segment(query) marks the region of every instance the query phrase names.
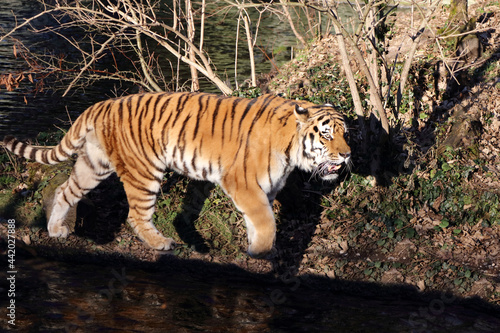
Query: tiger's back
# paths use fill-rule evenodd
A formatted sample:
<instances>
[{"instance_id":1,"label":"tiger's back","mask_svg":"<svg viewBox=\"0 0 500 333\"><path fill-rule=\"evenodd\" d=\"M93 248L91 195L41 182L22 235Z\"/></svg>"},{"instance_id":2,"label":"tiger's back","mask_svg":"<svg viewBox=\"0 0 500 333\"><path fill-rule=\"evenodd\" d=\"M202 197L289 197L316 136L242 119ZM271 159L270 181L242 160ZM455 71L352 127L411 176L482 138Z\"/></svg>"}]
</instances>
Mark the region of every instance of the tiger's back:
<instances>
[{"instance_id":1,"label":"tiger's back","mask_svg":"<svg viewBox=\"0 0 500 333\"><path fill-rule=\"evenodd\" d=\"M93 124L98 140L114 164L119 175L126 170L125 165L145 160L146 163L138 164L133 167L149 169L152 164L162 173L166 167L196 179L220 182L222 175L233 168L260 169L267 163L261 159L264 149L283 150L289 146L291 137L269 135L278 132L286 133L285 124L295 129L295 121L286 122L294 114L282 103L283 99L270 95L255 99L231 98L211 94L181 93L174 94L164 93L135 95L124 98L110 100L96 105L100 112L90 109L83 115L88 117L87 123ZM294 134L294 130L287 132Z\"/></svg>"},{"instance_id":2,"label":"tiger's back","mask_svg":"<svg viewBox=\"0 0 500 333\"><path fill-rule=\"evenodd\" d=\"M130 207L128 221L140 238L155 249L171 249L174 245L173 240L163 237L151 223L156 199L164 172L168 168L195 179L206 180L219 184L233 200L237 208L243 212L247 227L250 254L259 255L267 252L273 247L275 228L271 205L278 191L282 188L289 173L296 167L311 171L320 166L319 150L323 149L322 156L329 150L337 150L335 166L349 161L350 150L343 137L345 126L341 115L331 107L321 107L305 102L292 101L269 95L248 99L200 93L146 93L103 101L89 108L79 117L58 146L51 150L43 150L32 147L11 138L5 140L6 147L19 155L45 163L58 163L74 153L79 155L71 176L56 192L55 205L48 224L49 235L63 238L70 232L63 222L69 208L111 173L116 172L124 185ZM331 175L336 167L323 165L323 171ZM323 138L325 142L319 148L318 143Z\"/></svg>"}]
</instances>

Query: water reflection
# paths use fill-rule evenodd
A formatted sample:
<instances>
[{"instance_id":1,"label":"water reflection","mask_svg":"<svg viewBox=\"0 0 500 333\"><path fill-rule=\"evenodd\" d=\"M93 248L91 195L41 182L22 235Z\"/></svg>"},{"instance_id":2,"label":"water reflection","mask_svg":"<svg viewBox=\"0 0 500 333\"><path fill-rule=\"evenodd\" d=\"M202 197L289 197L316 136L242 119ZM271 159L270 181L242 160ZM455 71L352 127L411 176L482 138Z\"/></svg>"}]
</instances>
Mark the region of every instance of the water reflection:
<instances>
[{"instance_id":1,"label":"water reflection","mask_svg":"<svg viewBox=\"0 0 500 333\"><path fill-rule=\"evenodd\" d=\"M209 264L199 261L177 259L171 256L163 256L158 263L148 264L122 258L111 259L83 253L72 257L65 256L66 262L49 260L27 254L17 255L16 303L17 307L16 326L19 331L84 332L106 331L129 332L191 332L196 331L219 332L453 332L495 332L500 325L500 310L478 301L458 299L451 295L436 294L418 294L415 290L403 287L387 287L373 284L350 282L313 276L296 277L288 275L254 274L232 265ZM6 308L7 300L3 298L0 302L2 309ZM6 288L6 281L2 279L0 287ZM7 323L2 321L3 329Z\"/></svg>"},{"instance_id":2,"label":"water reflection","mask_svg":"<svg viewBox=\"0 0 500 333\"><path fill-rule=\"evenodd\" d=\"M84 90L80 89L72 92L71 96L61 98L61 91L55 92L51 91L35 94L30 92L34 88L26 81L15 92L0 91L0 102L2 106L0 113L0 138L9 133L22 138L34 138L40 131L55 130L55 126L67 128L70 121L75 119L81 112L94 103L114 96L115 92L133 93L138 91L137 87L121 86L114 82L101 82ZM214 16L207 20L205 32L205 48L222 77L229 80L234 88L234 49L236 36L237 12L233 10L223 16ZM290 58L290 47L296 44L295 37L285 24L279 24L278 17L269 15L263 17L259 32L259 46L272 56L273 50L284 47L286 51L274 56L274 62L280 64ZM0 0L0 23L3 31L8 31L14 27L17 22L41 12L41 7L36 1L22 0ZM34 51L42 52L46 49L56 54L61 53L73 58L72 49L67 47L64 40L53 35L35 35L25 29L14 35ZM5 39L0 45L0 73L14 73L24 68L25 64L22 59L16 59L13 54L13 42ZM241 34L239 45L238 79L240 84L251 74L245 37ZM163 68L168 81L172 74L170 63L177 63L165 50L154 45L150 45L152 51L163 60ZM265 55L256 48L256 73L267 73L273 68ZM219 92L209 81L201 78L201 91ZM184 79L188 78L189 72L187 66L182 66L180 75ZM37 21L38 26L51 24L48 18Z\"/></svg>"},{"instance_id":3,"label":"water reflection","mask_svg":"<svg viewBox=\"0 0 500 333\"><path fill-rule=\"evenodd\" d=\"M2 106L0 110L0 138L7 134L13 134L21 138L34 138L41 131L56 130L56 126L65 126L70 119L74 119L87 107L97 99L97 95L88 95L81 91L75 93L70 97L62 98L60 93L49 91L38 93L33 92L34 86L27 81L12 93L0 88L0 102ZM2 34L11 30L17 23L41 11L41 6L37 1L25 0L0 0L0 25ZM57 52L53 49L63 44L60 38L46 34L42 35L36 35L25 29L16 32L13 36L37 51L42 52L47 49ZM25 61L20 57L14 57L13 43L12 39L5 39L0 44L0 74L14 73L26 69ZM36 22L41 26L48 24L48 18L42 18Z\"/></svg>"}]
</instances>

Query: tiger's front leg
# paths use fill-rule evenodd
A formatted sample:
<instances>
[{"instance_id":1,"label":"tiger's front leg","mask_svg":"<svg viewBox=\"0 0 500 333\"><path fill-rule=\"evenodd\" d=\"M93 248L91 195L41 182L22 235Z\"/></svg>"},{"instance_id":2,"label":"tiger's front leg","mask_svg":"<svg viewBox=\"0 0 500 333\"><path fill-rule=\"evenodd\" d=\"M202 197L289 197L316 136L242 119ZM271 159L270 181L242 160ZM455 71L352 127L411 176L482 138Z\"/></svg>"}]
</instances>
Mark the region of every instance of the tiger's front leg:
<instances>
[{"instance_id":1,"label":"tiger's front leg","mask_svg":"<svg viewBox=\"0 0 500 333\"><path fill-rule=\"evenodd\" d=\"M255 258L262 258L269 254L273 249L276 232L276 226L273 212L267 195L258 186L254 186L258 188L245 189L236 191L233 189L225 187L226 192L232 199L237 209L241 211L244 217L247 229L248 245L248 254Z\"/></svg>"}]
</instances>

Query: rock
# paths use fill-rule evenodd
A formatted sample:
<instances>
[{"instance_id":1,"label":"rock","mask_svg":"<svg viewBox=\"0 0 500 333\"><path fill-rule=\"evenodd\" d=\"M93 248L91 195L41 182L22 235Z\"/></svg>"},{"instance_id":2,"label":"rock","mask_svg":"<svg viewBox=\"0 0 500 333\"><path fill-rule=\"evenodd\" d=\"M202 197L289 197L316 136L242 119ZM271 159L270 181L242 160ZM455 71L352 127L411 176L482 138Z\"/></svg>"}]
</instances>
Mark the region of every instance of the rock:
<instances>
[{"instance_id":1,"label":"rock","mask_svg":"<svg viewBox=\"0 0 500 333\"><path fill-rule=\"evenodd\" d=\"M445 151L447 146L454 148L454 149L460 146L464 146L470 148L471 146L476 144L481 134L481 124L478 113L469 113L464 107L457 103L454 108L454 112L452 118L453 123L450 131L443 142L438 147L438 153L441 154Z\"/></svg>"},{"instance_id":2,"label":"rock","mask_svg":"<svg viewBox=\"0 0 500 333\"><path fill-rule=\"evenodd\" d=\"M482 45L478 38L474 33L469 35L465 36L462 40L457 43L457 52L456 50L457 57L466 61L466 63L473 63L481 57L482 51Z\"/></svg>"}]
</instances>

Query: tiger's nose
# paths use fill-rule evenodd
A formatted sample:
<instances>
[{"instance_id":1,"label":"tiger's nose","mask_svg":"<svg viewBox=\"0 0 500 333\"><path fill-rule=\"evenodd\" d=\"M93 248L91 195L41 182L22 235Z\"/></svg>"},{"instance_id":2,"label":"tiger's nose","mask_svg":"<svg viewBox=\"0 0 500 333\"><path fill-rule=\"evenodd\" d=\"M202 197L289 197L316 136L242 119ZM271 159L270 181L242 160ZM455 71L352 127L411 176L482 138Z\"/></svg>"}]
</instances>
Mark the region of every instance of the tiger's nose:
<instances>
[{"instance_id":1,"label":"tiger's nose","mask_svg":"<svg viewBox=\"0 0 500 333\"><path fill-rule=\"evenodd\" d=\"M344 153L339 153L339 156L344 157L342 158L346 159L350 158L351 154L351 152L346 152Z\"/></svg>"}]
</instances>

